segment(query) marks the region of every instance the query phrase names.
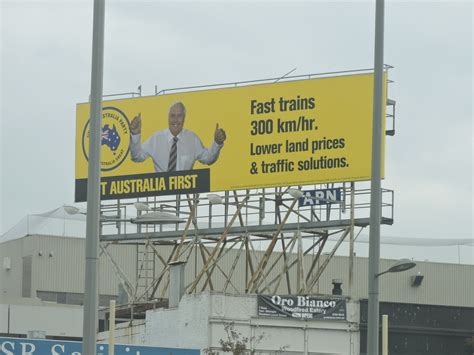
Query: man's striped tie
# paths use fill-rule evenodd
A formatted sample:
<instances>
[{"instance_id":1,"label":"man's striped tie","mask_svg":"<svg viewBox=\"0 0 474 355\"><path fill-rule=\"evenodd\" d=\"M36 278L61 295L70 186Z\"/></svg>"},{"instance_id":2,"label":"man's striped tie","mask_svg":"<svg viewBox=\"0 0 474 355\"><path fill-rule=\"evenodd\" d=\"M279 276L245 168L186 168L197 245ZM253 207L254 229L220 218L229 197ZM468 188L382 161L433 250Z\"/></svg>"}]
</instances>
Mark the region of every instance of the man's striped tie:
<instances>
[{"instance_id":1,"label":"man's striped tie","mask_svg":"<svg viewBox=\"0 0 474 355\"><path fill-rule=\"evenodd\" d=\"M174 171L176 171L177 157L177 143L178 139L177 137L173 137L173 143L170 152L169 160L168 169L169 172Z\"/></svg>"}]
</instances>

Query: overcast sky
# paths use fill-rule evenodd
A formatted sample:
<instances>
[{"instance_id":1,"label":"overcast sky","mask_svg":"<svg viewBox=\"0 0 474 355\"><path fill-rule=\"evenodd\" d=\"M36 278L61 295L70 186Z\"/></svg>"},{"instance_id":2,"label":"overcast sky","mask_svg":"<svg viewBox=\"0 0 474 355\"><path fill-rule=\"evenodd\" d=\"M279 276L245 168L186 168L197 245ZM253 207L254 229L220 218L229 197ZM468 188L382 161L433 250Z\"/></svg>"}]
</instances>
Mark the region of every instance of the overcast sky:
<instances>
[{"instance_id":1,"label":"overcast sky","mask_svg":"<svg viewBox=\"0 0 474 355\"><path fill-rule=\"evenodd\" d=\"M142 84L144 96L153 94L155 84L160 89L278 77L296 67L295 75L373 67L374 2L294 1L269 2L196 2L116 1L108 0L106 4L104 94L133 91ZM383 230L383 235L426 238L472 238L473 202L472 98L473 94L473 2L412 2L386 1L385 63L392 65L389 97L397 101L396 136L386 138L386 179L382 186L395 190L395 225ZM9 1L1 0L1 50L0 233L4 233L27 214L40 213L74 201L75 103L87 101L90 89L92 30L92 1ZM473 261L472 248L463 249L463 261Z\"/></svg>"}]
</instances>

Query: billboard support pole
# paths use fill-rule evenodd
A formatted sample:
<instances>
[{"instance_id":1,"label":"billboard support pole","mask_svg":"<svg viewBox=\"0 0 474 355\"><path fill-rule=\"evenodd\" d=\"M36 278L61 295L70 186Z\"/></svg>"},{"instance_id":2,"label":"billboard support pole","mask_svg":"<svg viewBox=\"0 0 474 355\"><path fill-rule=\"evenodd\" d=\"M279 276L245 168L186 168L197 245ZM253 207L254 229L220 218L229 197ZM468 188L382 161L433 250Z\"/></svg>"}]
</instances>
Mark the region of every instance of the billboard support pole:
<instances>
[{"instance_id":1,"label":"billboard support pole","mask_svg":"<svg viewBox=\"0 0 474 355\"><path fill-rule=\"evenodd\" d=\"M102 109L103 71L104 32L105 0L94 0L93 30L92 61L90 107L90 137L88 171L87 192L87 221L86 228L85 267L84 307L83 320L83 341L82 354L95 355L98 323L98 254L100 231L100 159L101 137Z\"/></svg>"},{"instance_id":2,"label":"billboard support pole","mask_svg":"<svg viewBox=\"0 0 474 355\"><path fill-rule=\"evenodd\" d=\"M355 212L355 184L353 180L350 184L351 193L350 216L350 237L349 242L350 240L349 249L349 296L353 298L353 294L354 264L354 232L355 224L354 226Z\"/></svg>"},{"instance_id":3,"label":"billboard support pole","mask_svg":"<svg viewBox=\"0 0 474 355\"><path fill-rule=\"evenodd\" d=\"M373 114L372 149L371 180L370 223L369 246L368 290L368 310L367 355L377 355L379 352L379 286L378 277L379 269L380 247L381 205L381 162L382 132L383 84L383 63L384 31L384 0L376 0L375 21L374 76Z\"/></svg>"}]
</instances>

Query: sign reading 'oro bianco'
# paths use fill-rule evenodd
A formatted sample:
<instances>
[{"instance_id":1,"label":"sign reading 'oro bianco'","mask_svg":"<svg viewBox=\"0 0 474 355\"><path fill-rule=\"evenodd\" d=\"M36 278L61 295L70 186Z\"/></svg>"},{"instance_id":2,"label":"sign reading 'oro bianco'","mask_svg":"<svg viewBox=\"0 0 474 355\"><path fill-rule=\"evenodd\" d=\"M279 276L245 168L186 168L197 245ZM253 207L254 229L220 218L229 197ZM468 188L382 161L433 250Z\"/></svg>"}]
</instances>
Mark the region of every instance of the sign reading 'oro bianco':
<instances>
[{"instance_id":1,"label":"sign reading 'oro bianco'","mask_svg":"<svg viewBox=\"0 0 474 355\"><path fill-rule=\"evenodd\" d=\"M200 192L219 191L281 186L364 180L370 180L370 171L373 95L373 74L350 75L218 89L185 92L103 102L101 149L101 199L107 199ZM84 201L86 197L90 128L89 119L90 105L86 103L77 105L76 152L76 201Z\"/></svg>"},{"instance_id":2,"label":"sign reading 'oro bianco'","mask_svg":"<svg viewBox=\"0 0 474 355\"><path fill-rule=\"evenodd\" d=\"M343 298L335 298L308 296L295 296L265 295L258 295L258 315L270 317L284 317L295 318L305 320L346 320L346 300Z\"/></svg>"}]
</instances>

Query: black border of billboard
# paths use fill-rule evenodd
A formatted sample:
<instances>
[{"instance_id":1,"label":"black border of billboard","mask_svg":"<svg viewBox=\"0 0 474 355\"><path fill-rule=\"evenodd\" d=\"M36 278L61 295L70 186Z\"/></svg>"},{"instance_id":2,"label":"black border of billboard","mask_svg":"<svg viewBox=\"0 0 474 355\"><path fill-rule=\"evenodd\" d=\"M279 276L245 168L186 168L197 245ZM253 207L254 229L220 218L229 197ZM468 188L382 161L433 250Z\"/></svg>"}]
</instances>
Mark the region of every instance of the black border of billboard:
<instances>
[{"instance_id":1,"label":"black border of billboard","mask_svg":"<svg viewBox=\"0 0 474 355\"><path fill-rule=\"evenodd\" d=\"M194 170L172 172L129 175L101 178L101 200L107 200L152 196L186 194L189 193L201 193L210 191L210 169L198 169ZM87 200L87 179L76 179L75 184L75 202L83 202Z\"/></svg>"}]
</instances>

